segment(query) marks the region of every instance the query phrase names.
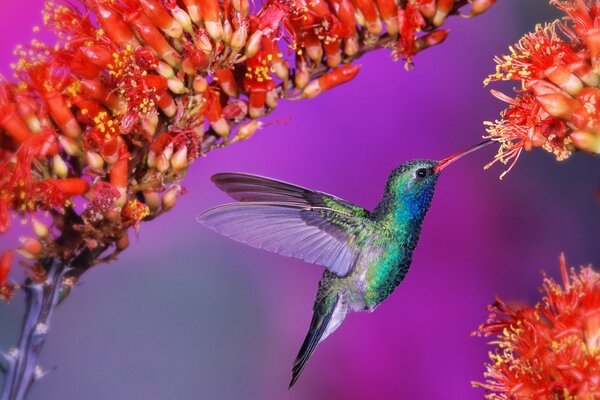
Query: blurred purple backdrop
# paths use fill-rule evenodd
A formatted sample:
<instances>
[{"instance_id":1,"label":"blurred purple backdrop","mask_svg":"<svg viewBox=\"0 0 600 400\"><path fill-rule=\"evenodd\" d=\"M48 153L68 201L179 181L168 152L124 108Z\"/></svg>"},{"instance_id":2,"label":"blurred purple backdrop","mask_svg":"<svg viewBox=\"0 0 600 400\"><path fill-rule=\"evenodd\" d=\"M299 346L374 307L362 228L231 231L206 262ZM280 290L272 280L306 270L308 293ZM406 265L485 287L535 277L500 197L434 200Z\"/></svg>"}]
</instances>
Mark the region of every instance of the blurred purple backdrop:
<instances>
[{"instance_id":1,"label":"blurred purple backdrop","mask_svg":"<svg viewBox=\"0 0 600 400\"><path fill-rule=\"evenodd\" d=\"M503 0L483 16L470 20L451 18L449 39L442 45L417 56L415 70L408 72L384 50L360 59L363 69L353 82L313 100L283 103L270 119L292 118L288 125L273 125L258 132L251 140L214 153L196 163L185 181L189 192L167 216L143 225L138 239L116 262L94 268L57 312L41 361L45 368L57 368L34 387L30 399L312 399L479 399L484 392L471 388L470 381L481 379L489 348L485 340L468 335L488 316L484 308L498 293L505 298L533 302L539 298L540 270L558 277L558 254L565 250L569 265L600 264L599 236L600 208L593 195L600 181L599 160L579 153L561 164L541 151L525 154L515 169L502 182L497 179L502 169L481 170L496 150L488 148L459 162L444 172L424 227L409 275L395 293L373 314L352 314L338 332L319 346L297 386L288 392L291 365L308 328L313 300L321 268L243 246L208 231L194 221L199 211L229 200L208 182L211 174L231 170L267 175L324 191L371 208L378 202L388 172L399 163L419 156L438 159L480 140L483 120L495 118L502 106L481 83L494 66L492 59L535 25L556 15L545 0ZM12 47L32 38L31 27L41 22L42 0L4 0L0 21L0 71L8 75ZM20 297L9 306L0 305L0 349L6 350L16 343L24 303ZM0 251L15 246L24 229L16 222L10 234L0 237Z\"/></svg>"}]
</instances>

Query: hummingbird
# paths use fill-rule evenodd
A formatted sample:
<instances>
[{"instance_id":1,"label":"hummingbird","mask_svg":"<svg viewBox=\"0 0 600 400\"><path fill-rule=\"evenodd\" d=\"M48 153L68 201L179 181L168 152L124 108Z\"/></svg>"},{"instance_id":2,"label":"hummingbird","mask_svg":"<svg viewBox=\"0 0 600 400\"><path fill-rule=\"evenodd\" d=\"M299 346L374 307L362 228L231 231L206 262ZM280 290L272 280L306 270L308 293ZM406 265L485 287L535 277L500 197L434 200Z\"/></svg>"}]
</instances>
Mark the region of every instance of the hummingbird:
<instances>
[{"instance_id":1,"label":"hummingbird","mask_svg":"<svg viewBox=\"0 0 600 400\"><path fill-rule=\"evenodd\" d=\"M198 216L198 222L233 240L255 247L323 266L325 270L319 282L309 330L293 365L289 389L295 384L317 345L337 329L350 311L372 311L390 295L407 275L419 237L422 223L431 203L440 172L447 166L458 159L491 143L490 139L441 160L417 159L399 164L389 175L382 198L378 205L371 211L332 195L266 177L242 173L218 173L211 178L215 185L238 202L213 207Z\"/></svg>"}]
</instances>

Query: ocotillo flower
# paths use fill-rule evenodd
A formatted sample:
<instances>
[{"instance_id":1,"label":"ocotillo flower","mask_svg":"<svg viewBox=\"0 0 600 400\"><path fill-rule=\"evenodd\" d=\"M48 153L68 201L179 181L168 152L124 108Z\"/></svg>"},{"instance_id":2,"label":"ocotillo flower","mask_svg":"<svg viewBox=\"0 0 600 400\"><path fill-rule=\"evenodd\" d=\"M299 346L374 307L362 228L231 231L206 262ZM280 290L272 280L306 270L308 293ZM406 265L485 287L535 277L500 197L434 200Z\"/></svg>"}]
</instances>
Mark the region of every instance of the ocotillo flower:
<instances>
[{"instance_id":1,"label":"ocotillo flower","mask_svg":"<svg viewBox=\"0 0 600 400\"><path fill-rule=\"evenodd\" d=\"M549 2L567 14L564 18L549 24L536 26L535 31L522 37L516 45L510 47L510 54L495 58L497 71L486 79L485 83L501 80L512 80L520 82L516 97L512 98L496 91L491 92L509 105L501 114L501 119L487 123L489 136L500 143L500 148L494 162L510 163L509 171L523 150L530 150L534 147L540 147L554 154L558 161L565 159L574 151L580 150L600 154L600 113L598 106L600 97L600 0L551 0Z\"/></svg>"},{"instance_id":2,"label":"ocotillo flower","mask_svg":"<svg viewBox=\"0 0 600 400\"><path fill-rule=\"evenodd\" d=\"M600 394L600 274L592 270L591 266L581 268L577 274L574 269L567 270L565 259L561 255L560 266L563 281L562 285L545 276L542 288L543 298L541 302L532 307L513 307L498 298L489 308L490 316L487 322L478 328L477 334L495 337L491 344L497 345L497 349L489 354L490 362L486 366L486 382L473 384L486 390L488 399L596 399Z\"/></svg>"},{"instance_id":3,"label":"ocotillo flower","mask_svg":"<svg viewBox=\"0 0 600 400\"><path fill-rule=\"evenodd\" d=\"M438 29L446 16L460 13L467 0L436 2L426 7L418 1L396 3L385 0L343 0L307 2L303 0L270 0L251 8L247 1L149 0L80 0L75 6L68 2L48 2L43 12L46 28L57 33L58 44L50 46L38 41L16 48L15 81L0 80L0 231L8 230L9 210L23 214L47 210L53 218L40 240L43 248L33 256L37 259L63 259L66 266L84 250L102 252L118 242L125 245L128 227L138 227L141 220L155 217L171 208L182 192L179 183L192 161L209 150L249 138L263 123L257 120L275 109L280 98L310 98L356 77L360 67L348 64L368 50L389 46L409 63L417 52L444 40L446 32ZM482 7L479 0L472 5L474 15ZM79 212L72 204L84 205Z\"/></svg>"}]
</instances>

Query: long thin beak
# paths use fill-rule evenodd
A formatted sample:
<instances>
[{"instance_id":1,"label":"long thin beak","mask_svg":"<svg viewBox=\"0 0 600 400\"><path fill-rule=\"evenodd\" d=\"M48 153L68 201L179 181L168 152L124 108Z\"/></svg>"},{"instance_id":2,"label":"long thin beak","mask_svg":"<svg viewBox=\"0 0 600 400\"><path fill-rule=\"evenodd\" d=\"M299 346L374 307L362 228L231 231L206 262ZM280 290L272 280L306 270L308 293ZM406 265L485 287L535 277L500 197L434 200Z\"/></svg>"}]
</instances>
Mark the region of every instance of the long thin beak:
<instances>
[{"instance_id":1,"label":"long thin beak","mask_svg":"<svg viewBox=\"0 0 600 400\"><path fill-rule=\"evenodd\" d=\"M438 162L434 168L434 172L437 173L439 172L450 164L466 155L482 148L494 142L490 139L489 139L477 144L469 147L448 157L443 159Z\"/></svg>"}]
</instances>

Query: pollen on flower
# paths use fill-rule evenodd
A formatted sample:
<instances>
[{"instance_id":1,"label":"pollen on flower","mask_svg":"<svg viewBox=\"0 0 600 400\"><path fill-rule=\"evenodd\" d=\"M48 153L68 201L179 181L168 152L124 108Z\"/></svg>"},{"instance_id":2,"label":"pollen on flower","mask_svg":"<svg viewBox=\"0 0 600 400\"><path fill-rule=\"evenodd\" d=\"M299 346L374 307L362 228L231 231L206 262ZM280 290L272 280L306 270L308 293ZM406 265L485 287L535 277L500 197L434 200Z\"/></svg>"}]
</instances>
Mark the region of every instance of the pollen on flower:
<instances>
[{"instance_id":1,"label":"pollen on flower","mask_svg":"<svg viewBox=\"0 0 600 400\"><path fill-rule=\"evenodd\" d=\"M600 332L600 275L589 266L580 268L579 273L572 269L568 271L563 256L560 257L560 268L563 279L562 285L548 277L544 277L542 289L544 296L540 302L532 307L520 307L512 306L498 298L494 304L488 307L490 314L488 321L477 329L476 334L494 339L489 343L497 346L496 350L489 353L490 362L486 366L486 383L474 382L473 386L485 388L487 399L499 400L541 398L576 399L595 398L600 392L600 381L598 377L600 362L598 357Z\"/></svg>"},{"instance_id":2,"label":"pollen on flower","mask_svg":"<svg viewBox=\"0 0 600 400\"><path fill-rule=\"evenodd\" d=\"M495 58L496 71L485 79L485 84L501 80L512 80L519 83L517 98L512 99L495 91L491 92L498 98L509 105L501 114L501 118L487 126L488 137L500 142L500 149L493 163L498 160L506 164L511 159L510 171L523 149L530 150L535 147L540 147L553 154L558 161L566 159L575 151L583 151L600 154L600 115L597 111L596 104L599 98L600 70L599 48L595 43L600 42L600 36L595 23L599 15L597 0L551 0L552 4L567 14L565 18L543 25L537 25L532 33L527 34L514 45L509 47L510 54Z\"/></svg>"},{"instance_id":3,"label":"pollen on flower","mask_svg":"<svg viewBox=\"0 0 600 400\"><path fill-rule=\"evenodd\" d=\"M150 215L150 211L149 207L136 199L131 199L133 200L128 201L125 207L123 208L122 215L124 226L132 226L138 227L140 222L149 215Z\"/></svg>"}]
</instances>

